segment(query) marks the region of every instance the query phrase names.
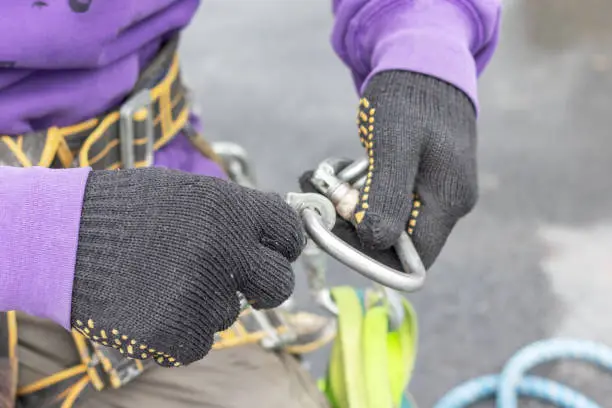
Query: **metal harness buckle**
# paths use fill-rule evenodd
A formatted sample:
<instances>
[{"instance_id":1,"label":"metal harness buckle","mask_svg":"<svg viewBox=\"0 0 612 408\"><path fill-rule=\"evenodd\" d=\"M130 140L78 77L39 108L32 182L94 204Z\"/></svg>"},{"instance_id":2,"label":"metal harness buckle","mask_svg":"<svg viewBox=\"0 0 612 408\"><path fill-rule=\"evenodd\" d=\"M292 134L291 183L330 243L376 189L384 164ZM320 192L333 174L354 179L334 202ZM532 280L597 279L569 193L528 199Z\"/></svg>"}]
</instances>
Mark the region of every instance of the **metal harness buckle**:
<instances>
[{"instance_id":1,"label":"metal harness buckle","mask_svg":"<svg viewBox=\"0 0 612 408\"><path fill-rule=\"evenodd\" d=\"M143 122L144 128L144 135L146 139L145 146L145 166L149 167L153 165L154 142L154 122L151 93L149 89L143 89L128 99L121 107L119 111L120 115L119 128L120 146L121 154L122 168L126 169L135 167L135 154L134 149L135 133L135 129L138 123ZM143 110L146 110L146 117L142 120L135 119L136 114L142 114Z\"/></svg>"}]
</instances>

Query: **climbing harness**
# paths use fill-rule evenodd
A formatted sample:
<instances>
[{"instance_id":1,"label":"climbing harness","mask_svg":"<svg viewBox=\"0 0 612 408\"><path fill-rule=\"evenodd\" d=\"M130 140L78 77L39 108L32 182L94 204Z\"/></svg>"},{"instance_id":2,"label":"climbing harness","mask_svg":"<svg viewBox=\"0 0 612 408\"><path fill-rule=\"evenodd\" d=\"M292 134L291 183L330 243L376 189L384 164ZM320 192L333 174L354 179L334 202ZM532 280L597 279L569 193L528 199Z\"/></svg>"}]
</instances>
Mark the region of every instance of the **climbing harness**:
<instances>
[{"instance_id":1,"label":"climbing harness","mask_svg":"<svg viewBox=\"0 0 612 408\"><path fill-rule=\"evenodd\" d=\"M436 404L434 408L466 408L478 402L494 398L498 408L518 408L518 396L536 399L564 408L602 408L598 404L573 389L554 381L525 374L530 370L538 365L557 360L578 360L587 362L612 372L612 349L602 344L590 341L560 338L539 341L525 347L515 354L507 363L500 374L481 377L467 382L450 391Z\"/></svg>"},{"instance_id":2,"label":"climbing harness","mask_svg":"<svg viewBox=\"0 0 612 408\"><path fill-rule=\"evenodd\" d=\"M63 127L54 127L41 131L12 136L0 135L0 165L16 167L38 166L55 168L82 167L91 167L95 170L151 166L153 153L171 140L186 126L189 117L188 94L180 76L179 61L176 51L178 44L178 36L174 36L162 49L140 76L131 94L118 109L74 125Z\"/></svg>"}]
</instances>

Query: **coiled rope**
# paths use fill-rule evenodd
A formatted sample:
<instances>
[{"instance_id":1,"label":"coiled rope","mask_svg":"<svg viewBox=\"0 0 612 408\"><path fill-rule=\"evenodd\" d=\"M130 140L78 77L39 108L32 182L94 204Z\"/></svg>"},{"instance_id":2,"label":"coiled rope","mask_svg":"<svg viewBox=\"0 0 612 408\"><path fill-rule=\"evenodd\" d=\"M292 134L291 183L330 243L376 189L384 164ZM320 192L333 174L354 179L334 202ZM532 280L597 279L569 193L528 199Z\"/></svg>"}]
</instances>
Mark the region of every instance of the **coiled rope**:
<instances>
[{"instance_id":1,"label":"coiled rope","mask_svg":"<svg viewBox=\"0 0 612 408\"><path fill-rule=\"evenodd\" d=\"M598 404L575 390L554 381L525 374L537 365L556 360L564 360L568 359L585 361L612 372L612 349L602 344L590 341L559 338L539 341L525 347L515 354L508 362L499 375L489 375L472 380L460 385L448 393L436 404L434 408L466 408L475 403L492 398L496 398L496 407L501 408L518 408L518 396L538 399L562 408L602 408Z\"/></svg>"}]
</instances>

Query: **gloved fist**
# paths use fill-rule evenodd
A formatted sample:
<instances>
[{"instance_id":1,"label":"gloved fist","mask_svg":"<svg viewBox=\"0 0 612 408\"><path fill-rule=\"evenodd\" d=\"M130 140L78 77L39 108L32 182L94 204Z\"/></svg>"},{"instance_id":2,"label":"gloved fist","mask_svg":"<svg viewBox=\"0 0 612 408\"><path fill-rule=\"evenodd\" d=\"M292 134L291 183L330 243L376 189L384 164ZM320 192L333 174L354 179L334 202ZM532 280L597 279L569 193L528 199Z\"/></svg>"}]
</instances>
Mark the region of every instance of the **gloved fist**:
<instances>
[{"instance_id":1,"label":"gloved fist","mask_svg":"<svg viewBox=\"0 0 612 408\"><path fill-rule=\"evenodd\" d=\"M430 267L439 254L456 222L473 208L477 199L476 136L476 119L474 107L466 95L455 87L435 78L407 71L386 71L374 76L370 81L360 101L358 119L359 135L370 161L367 181L360 194L360 201L353 215L356 228L339 220L333 231L347 242L393 267L401 268L395 253L389 249L404 230L409 233L426 267ZM305 182L309 172L301 180L303 190L312 190Z\"/></svg>"},{"instance_id":2,"label":"gloved fist","mask_svg":"<svg viewBox=\"0 0 612 408\"><path fill-rule=\"evenodd\" d=\"M227 181L163 169L150 168L128 170L91 172L88 180L81 219L72 304L71 318L72 326L94 341L120 350L125 356L141 359L153 358L162 366L180 366L203 358L211 348L214 334L228 328L238 317L240 306L236 292L240 291L257 308L273 308L284 302L293 291L294 277L290 265L300 254L304 241L300 219L295 211L278 196L248 189Z\"/></svg>"}]
</instances>

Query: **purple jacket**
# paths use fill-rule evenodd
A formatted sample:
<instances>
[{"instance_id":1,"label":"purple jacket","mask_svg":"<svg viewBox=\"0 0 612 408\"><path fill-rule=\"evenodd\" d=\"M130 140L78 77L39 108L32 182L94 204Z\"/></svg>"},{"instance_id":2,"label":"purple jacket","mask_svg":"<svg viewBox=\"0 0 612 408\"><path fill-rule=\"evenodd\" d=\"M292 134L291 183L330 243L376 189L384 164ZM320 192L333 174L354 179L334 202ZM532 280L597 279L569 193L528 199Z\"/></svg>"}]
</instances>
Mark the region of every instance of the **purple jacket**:
<instances>
[{"instance_id":1,"label":"purple jacket","mask_svg":"<svg viewBox=\"0 0 612 408\"><path fill-rule=\"evenodd\" d=\"M140 71L154 54L164 35L187 25L198 8L199 0L67 0L38 5L33 1L5 0L0 8L0 24L5 32L20 34L0 43L0 134L15 134L57 126L67 126L95 116L117 104L131 89ZM332 41L335 52L351 70L357 89L361 92L375 73L391 69L401 69L420 72L440 78L462 89L478 107L476 79L488 62L496 46L499 27L501 0L333 0L334 23ZM0 311L20 310L36 316L49 318L69 329L72 284L74 272L80 213L89 168L60 170L0 167ZM181 135L156 153L155 164L201 174L220 176L219 169L190 148L185 138Z\"/></svg>"}]
</instances>

